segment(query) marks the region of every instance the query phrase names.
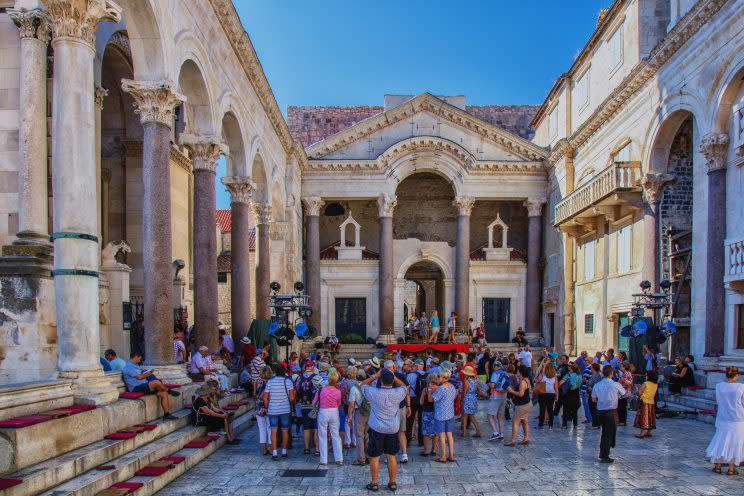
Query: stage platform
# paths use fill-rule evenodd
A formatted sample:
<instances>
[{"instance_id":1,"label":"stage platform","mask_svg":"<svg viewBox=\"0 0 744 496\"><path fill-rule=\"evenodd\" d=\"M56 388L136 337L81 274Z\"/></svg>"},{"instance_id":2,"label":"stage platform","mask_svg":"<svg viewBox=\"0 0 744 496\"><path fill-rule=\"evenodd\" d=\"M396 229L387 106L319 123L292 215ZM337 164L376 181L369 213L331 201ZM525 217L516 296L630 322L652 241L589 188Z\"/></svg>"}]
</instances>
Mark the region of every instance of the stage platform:
<instances>
[{"instance_id":1,"label":"stage platform","mask_svg":"<svg viewBox=\"0 0 744 496\"><path fill-rule=\"evenodd\" d=\"M399 350L405 353L420 353L430 349L434 350L435 352L444 353L454 352L459 353L470 353L470 345L466 343L464 344L432 344L422 343L420 344L391 344L387 345L386 350L388 352L394 352Z\"/></svg>"}]
</instances>

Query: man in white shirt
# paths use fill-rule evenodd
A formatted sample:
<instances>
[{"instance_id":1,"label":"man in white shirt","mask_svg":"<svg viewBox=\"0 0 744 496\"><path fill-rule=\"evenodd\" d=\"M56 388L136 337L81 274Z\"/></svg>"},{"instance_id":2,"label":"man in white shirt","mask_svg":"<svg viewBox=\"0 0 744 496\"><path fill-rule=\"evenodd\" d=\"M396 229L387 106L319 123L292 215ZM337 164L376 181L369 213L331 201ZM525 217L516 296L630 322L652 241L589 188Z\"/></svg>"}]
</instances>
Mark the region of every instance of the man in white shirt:
<instances>
[{"instance_id":1,"label":"man in white shirt","mask_svg":"<svg viewBox=\"0 0 744 496\"><path fill-rule=\"evenodd\" d=\"M530 352L529 345L525 345L524 349L518 353L517 358L521 360L524 366L528 369L529 373L529 378L531 384L532 382L532 366L531 368L532 362L532 353Z\"/></svg>"},{"instance_id":2,"label":"man in white shirt","mask_svg":"<svg viewBox=\"0 0 744 496\"><path fill-rule=\"evenodd\" d=\"M605 365L602 370L603 375L603 379L594 385L592 389L592 401L596 403L596 410L598 421L601 427L600 451L599 458L602 463L611 463L615 460L609 457L610 448L615 447L616 427L616 412L619 399L625 392L623 386L612 380L613 368L609 365Z\"/></svg>"}]
</instances>

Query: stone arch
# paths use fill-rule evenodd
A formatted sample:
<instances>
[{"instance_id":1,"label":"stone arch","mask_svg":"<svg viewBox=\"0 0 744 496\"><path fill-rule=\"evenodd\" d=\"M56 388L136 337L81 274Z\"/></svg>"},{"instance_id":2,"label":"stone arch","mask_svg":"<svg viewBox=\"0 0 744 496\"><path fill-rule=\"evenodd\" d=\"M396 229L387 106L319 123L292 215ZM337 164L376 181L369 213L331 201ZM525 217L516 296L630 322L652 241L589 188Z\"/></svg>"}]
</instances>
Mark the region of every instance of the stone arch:
<instances>
[{"instance_id":1,"label":"stone arch","mask_svg":"<svg viewBox=\"0 0 744 496\"><path fill-rule=\"evenodd\" d=\"M427 261L436 264L442 272L445 279L454 279L454 271L447 262L447 261L435 253L423 251L411 255L404 260L396 272L396 279L403 279L410 268L418 262Z\"/></svg>"},{"instance_id":2,"label":"stone arch","mask_svg":"<svg viewBox=\"0 0 744 496\"><path fill-rule=\"evenodd\" d=\"M269 191L269 185L266 171L266 167L261 153L255 153L251 161L251 179L254 184L253 199L255 203L266 203L270 200Z\"/></svg>"},{"instance_id":3,"label":"stone arch","mask_svg":"<svg viewBox=\"0 0 744 496\"><path fill-rule=\"evenodd\" d=\"M735 103L736 98L741 89L744 84L744 46L741 45L736 49L732 51L735 55L728 65L729 69L723 74L719 88L714 89L715 98L711 116L712 128L713 132L719 132L723 133L728 131L732 116L732 108Z\"/></svg>"},{"instance_id":4,"label":"stone arch","mask_svg":"<svg viewBox=\"0 0 744 496\"><path fill-rule=\"evenodd\" d=\"M642 162L643 172L666 173L672 143L677 133L684 122L692 116L693 126L696 126L697 122L691 109L682 107L680 108L675 108L669 113L659 117L658 123L652 127L652 140L649 141L644 152L644 158ZM694 128L694 134L697 134Z\"/></svg>"},{"instance_id":5,"label":"stone arch","mask_svg":"<svg viewBox=\"0 0 744 496\"><path fill-rule=\"evenodd\" d=\"M206 56L202 55L203 52L190 32L181 32L176 38L175 42L177 46L185 44L177 71L179 91L187 97L184 106L185 127L184 134L214 135L219 127L215 125L214 110L211 102L216 101L210 88L210 80L205 75L212 74L210 68L205 66Z\"/></svg>"},{"instance_id":6,"label":"stone arch","mask_svg":"<svg viewBox=\"0 0 744 496\"><path fill-rule=\"evenodd\" d=\"M247 176L247 166L245 148L242 136L243 135L239 121L233 112L229 110L223 114L222 121L222 137L228 149L227 158L227 176Z\"/></svg>"}]
</instances>

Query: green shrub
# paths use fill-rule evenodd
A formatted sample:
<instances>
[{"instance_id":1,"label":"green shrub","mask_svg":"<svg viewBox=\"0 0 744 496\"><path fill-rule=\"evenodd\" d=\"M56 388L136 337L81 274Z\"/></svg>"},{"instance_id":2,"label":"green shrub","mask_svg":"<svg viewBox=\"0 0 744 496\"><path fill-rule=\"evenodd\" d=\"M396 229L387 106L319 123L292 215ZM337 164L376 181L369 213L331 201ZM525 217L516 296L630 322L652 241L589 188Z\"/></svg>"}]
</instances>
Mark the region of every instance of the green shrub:
<instances>
[{"instance_id":1,"label":"green shrub","mask_svg":"<svg viewBox=\"0 0 744 496\"><path fill-rule=\"evenodd\" d=\"M339 342L342 344L364 344L364 339L360 335L353 333L348 333L339 337Z\"/></svg>"}]
</instances>

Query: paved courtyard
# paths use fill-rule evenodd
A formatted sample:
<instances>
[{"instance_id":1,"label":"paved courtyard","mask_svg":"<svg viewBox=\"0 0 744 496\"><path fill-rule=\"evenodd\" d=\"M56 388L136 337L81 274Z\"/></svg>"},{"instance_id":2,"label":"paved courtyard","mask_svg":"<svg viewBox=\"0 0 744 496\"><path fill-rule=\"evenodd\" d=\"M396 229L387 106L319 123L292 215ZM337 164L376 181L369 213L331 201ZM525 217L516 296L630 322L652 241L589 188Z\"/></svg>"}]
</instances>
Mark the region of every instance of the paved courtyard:
<instances>
[{"instance_id":1,"label":"paved courtyard","mask_svg":"<svg viewBox=\"0 0 744 496\"><path fill-rule=\"evenodd\" d=\"M714 429L711 425L689 419L661 419L652 439L636 439L637 428L619 427L617 447L611 455L616 461L611 465L602 465L596 460L599 432L580 424L578 430L531 431L531 446L511 448L503 446L501 442L488 442L486 438L464 440L456 435L456 463L443 465L418 455L420 449L414 440L411 462L398 468L399 494L486 495L643 495L744 495L744 475L732 477L714 474L709 463L702 456ZM246 495L353 495L366 493L364 486L369 480L368 468L350 466L354 452L345 453L346 466L319 467L317 457L303 455L301 446L290 451L290 458L277 461L261 456L257 439L257 428L253 426L241 435L241 445L223 447L161 491L160 495L215 494ZM323 477L281 477L285 469L322 470ZM386 493L387 474L383 463L380 479L380 493Z\"/></svg>"}]
</instances>

